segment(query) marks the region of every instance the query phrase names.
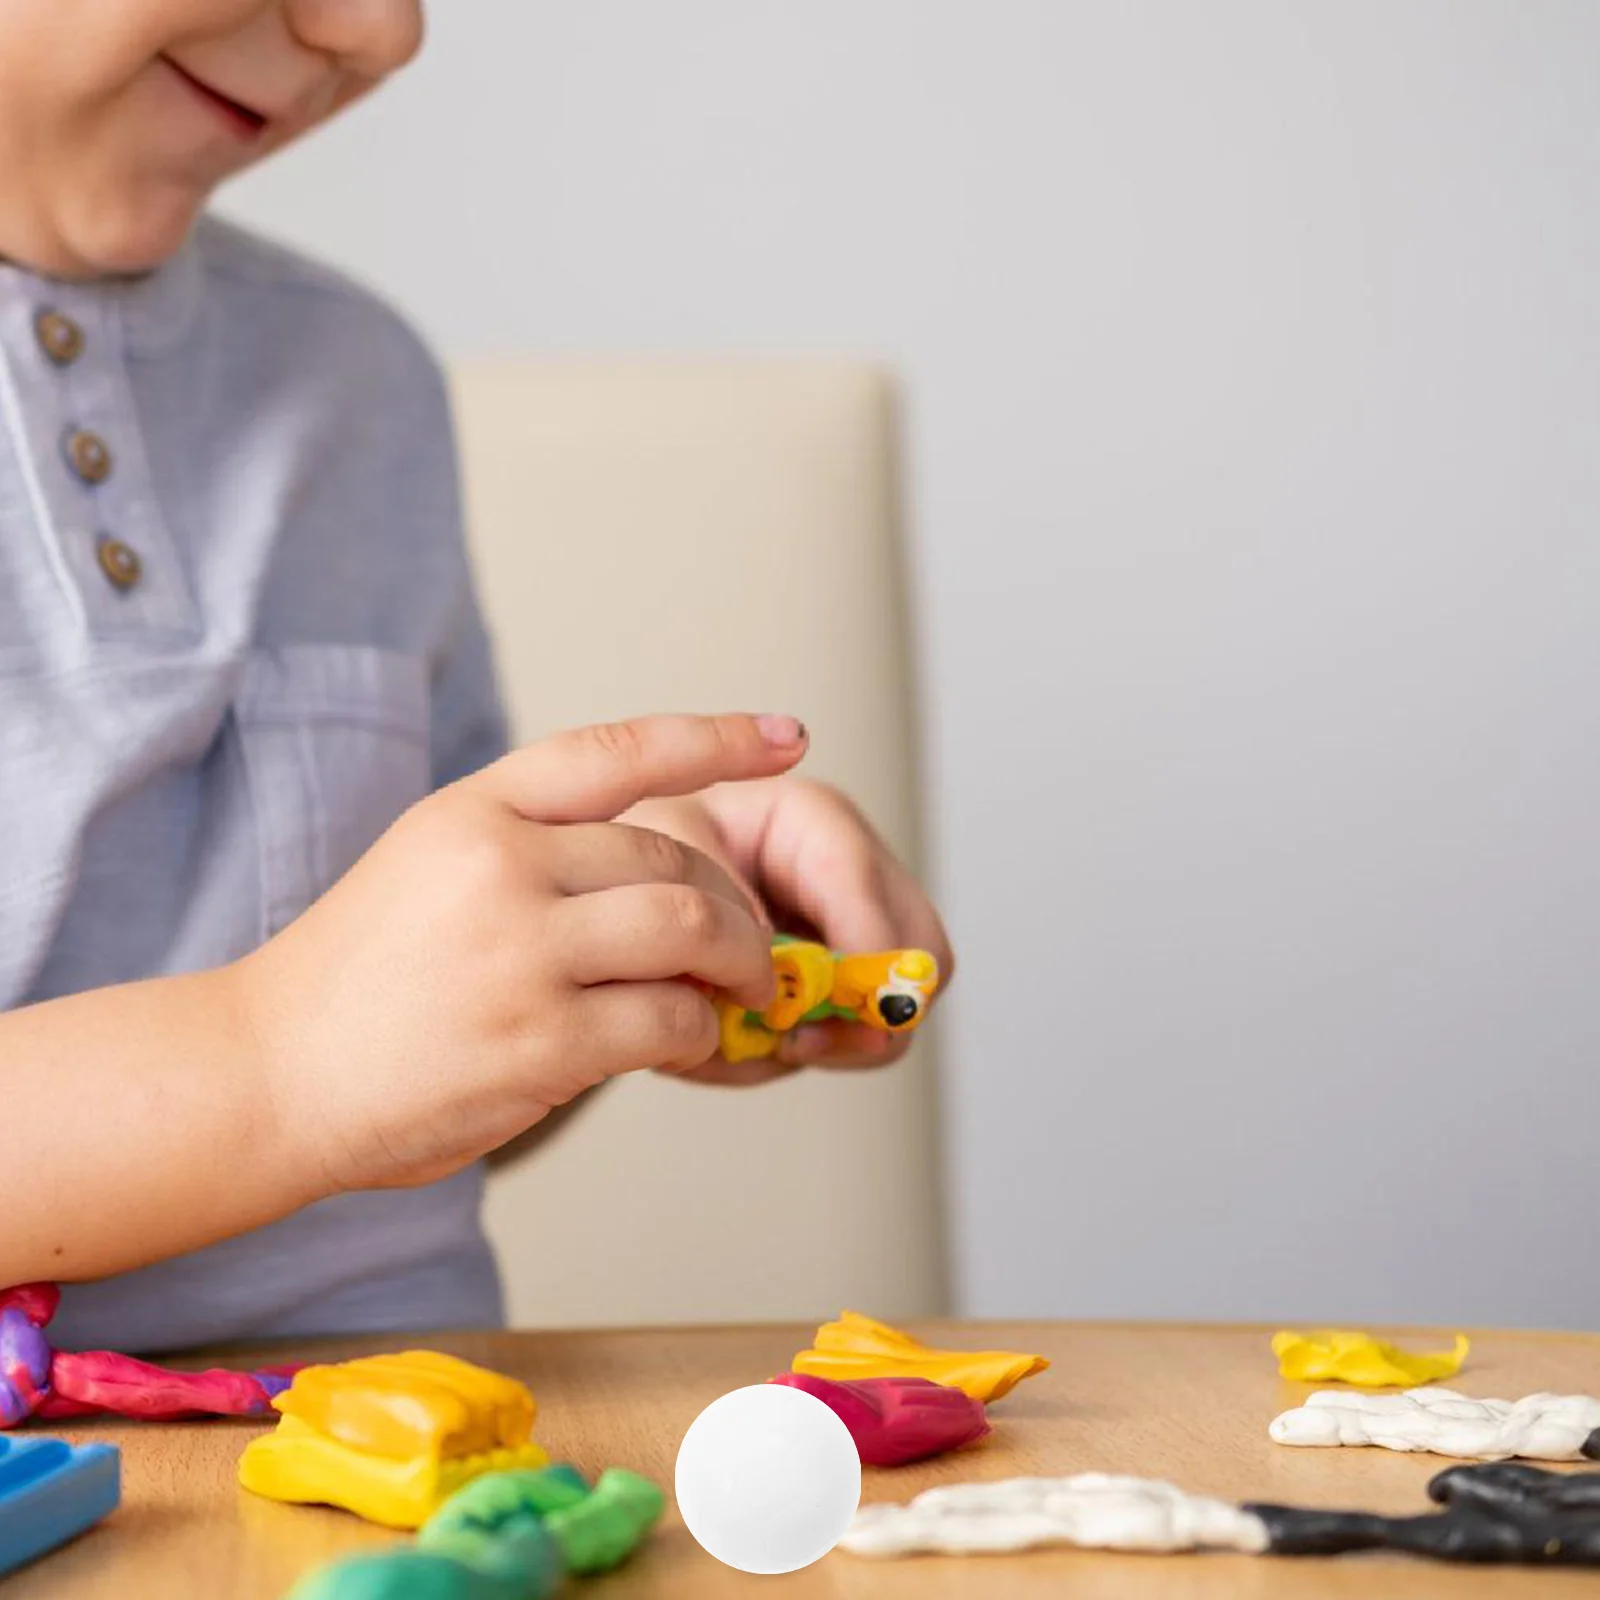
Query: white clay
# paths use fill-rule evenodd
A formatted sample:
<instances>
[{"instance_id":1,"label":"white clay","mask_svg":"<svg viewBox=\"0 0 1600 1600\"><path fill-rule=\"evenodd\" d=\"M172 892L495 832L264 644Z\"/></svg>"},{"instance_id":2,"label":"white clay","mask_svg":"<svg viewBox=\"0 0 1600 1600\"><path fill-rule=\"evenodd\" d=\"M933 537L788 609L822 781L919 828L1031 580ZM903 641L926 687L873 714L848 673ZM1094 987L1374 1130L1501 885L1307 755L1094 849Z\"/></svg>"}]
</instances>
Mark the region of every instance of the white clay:
<instances>
[{"instance_id":1,"label":"white clay","mask_svg":"<svg viewBox=\"0 0 1600 1600\"><path fill-rule=\"evenodd\" d=\"M1061 1478L1021 1478L988 1483L969 1483L929 1490L903 1505L877 1505L861 1508L839 1546L859 1556L887 1557L923 1552L956 1554L1006 1552L1053 1544L1131 1551L1168 1552L1206 1548L1258 1552L1267 1549L1267 1531L1260 1519L1222 1501L1186 1493L1159 1480L1091 1473Z\"/></svg>"},{"instance_id":2,"label":"white clay","mask_svg":"<svg viewBox=\"0 0 1600 1600\"><path fill-rule=\"evenodd\" d=\"M1533 1394L1515 1402L1473 1399L1442 1387L1424 1387L1386 1396L1327 1390L1313 1394L1302 1407L1281 1414L1269 1426L1270 1437L1280 1444L1300 1446L1375 1446L1398 1451L1425 1451L1464 1459L1497 1460L1518 1457L1552 1461L1581 1459L1583 1443L1600 1424L1600 1400L1578 1395Z\"/></svg>"}]
</instances>

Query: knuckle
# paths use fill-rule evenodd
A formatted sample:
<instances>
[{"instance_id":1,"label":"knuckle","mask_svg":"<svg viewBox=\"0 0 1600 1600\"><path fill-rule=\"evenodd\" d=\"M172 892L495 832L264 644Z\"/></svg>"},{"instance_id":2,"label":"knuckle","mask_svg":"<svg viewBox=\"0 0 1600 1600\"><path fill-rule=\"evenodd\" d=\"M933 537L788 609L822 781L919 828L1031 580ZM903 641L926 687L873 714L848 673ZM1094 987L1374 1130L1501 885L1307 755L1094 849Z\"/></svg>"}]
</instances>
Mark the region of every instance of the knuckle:
<instances>
[{"instance_id":1,"label":"knuckle","mask_svg":"<svg viewBox=\"0 0 1600 1600\"><path fill-rule=\"evenodd\" d=\"M710 1037L714 1040L716 1029L715 1016L707 1000L685 985L675 984L670 987L674 992L663 995L659 1002L658 1027L674 1049L691 1053Z\"/></svg>"},{"instance_id":2,"label":"knuckle","mask_svg":"<svg viewBox=\"0 0 1600 1600\"><path fill-rule=\"evenodd\" d=\"M681 882L689 877L689 854L685 845L669 835L649 829L639 829L637 841L642 869L649 877L670 882Z\"/></svg>"},{"instance_id":3,"label":"knuckle","mask_svg":"<svg viewBox=\"0 0 1600 1600\"><path fill-rule=\"evenodd\" d=\"M631 768L641 763L643 758L643 743L641 734L636 724L627 720L593 725L579 735L611 763Z\"/></svg>"},{"instance_id":4,"label":"knuckle","mask_svg":"<svg viewBox=\"0 0 1600 1600\"><path fill-rule=\"evenodd\" d=\"M810 803L820 808L835 812L852 820L864 823L865 819L857 804L845 791L826 781L807 777L795 776L785 780L797 791L804 795Z\"/></svg>"},{"instance_id":5,"label":"knuckle","mask_svg":"<svg viewBox=\"0 0 1600 1600\"><path fill-rule=\"evenodd\" d=\"M700 890L686 887L674 887L665 898L666 914L672 932L685 942L697 948L707 945L715 936L719 923L718 913L709 896Z\"/></svg>"}]
</instances>

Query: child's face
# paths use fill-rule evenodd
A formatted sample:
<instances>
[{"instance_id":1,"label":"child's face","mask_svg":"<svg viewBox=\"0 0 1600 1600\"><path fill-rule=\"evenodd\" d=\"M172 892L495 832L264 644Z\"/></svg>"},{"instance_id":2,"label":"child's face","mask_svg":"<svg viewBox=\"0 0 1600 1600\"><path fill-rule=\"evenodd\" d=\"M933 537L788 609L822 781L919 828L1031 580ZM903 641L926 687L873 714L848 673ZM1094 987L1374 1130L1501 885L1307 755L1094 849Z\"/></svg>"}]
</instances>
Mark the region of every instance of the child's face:
<instances>
[{"instance_id":1,"label":"child's face","mask_svg":"<svg viewBox=\"0 0 1600 1600\"><path fill-rule=\"evenodd\" d=\"M0 0L0 255L47 274L83 276L144 270L174 252L216 184L325 119L406 62L420 44L422 0Z\"/></svg>"}]
</instances>

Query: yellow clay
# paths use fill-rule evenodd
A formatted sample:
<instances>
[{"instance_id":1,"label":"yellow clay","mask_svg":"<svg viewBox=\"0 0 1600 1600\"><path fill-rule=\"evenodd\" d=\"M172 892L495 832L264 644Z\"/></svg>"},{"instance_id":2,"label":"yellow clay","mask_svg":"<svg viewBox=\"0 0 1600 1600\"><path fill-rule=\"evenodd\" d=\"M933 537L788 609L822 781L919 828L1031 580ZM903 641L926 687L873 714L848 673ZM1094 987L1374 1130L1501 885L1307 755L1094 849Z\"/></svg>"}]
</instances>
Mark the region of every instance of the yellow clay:
<instances>
[{"instance_id":1,"label":"yellow clay","mask_svg":"<svg viewBox=\"0 0 1600 1600\"><path fill-rule=\"evenodd\" d=\"M777 1052L779 1037L804 1023L846 1018L888 1033L908 1033L923 1021L939 983L938 961L929 953L917 948L841 956L812 941L775 939L771 952L777 995L762 1014L751 1013L726 996L717 996L720 1052L728 1062L769 1057Z\"/></svg>"},{"instance_id":2,"label":"yellow clay","mask_svg":"<svg viewBox=\"0 0 1600 1600\"><path fill-rule=\"evenodd\" d=\"M536 1405L523 1384L450 1356L414 1351L307 1368L272 1403L283 1415L274 1433L252 1441L240 1457L239 1478L245 1488L275 1500L336 1505L385 1526L410 1530L421 1525L447 1496L470 1480L487 1472L547 1466L547 1453L530 1439Z\"/></svg>"},{"instance_id":3,"label":"yellow clay","mask_svg":"<svg viewBox=\"0 0 1600 1600\"><path fill-rule=\"evenodd\" d=\"M1004 1396L1020 1381L1050 1366L1045 1357L1006 1351L959 1352L928 1347L902 1331L847 1310L838 1320L819 1327L813 1348L799 1353L791 1363L794 1372L839 1380L886 1376L917 1376L960 1389L973 1399L986 1403Z\"/></svg>"},{"instance_id":4,"label":"yellow clay","mask_svg":"<svg viewBox=\"0 0 1600 1600\"><path fill-rule=\"evenodd\" d=\"M772 961L777 987L777 996L761 1017L769 1030L779 1034L794 1028L805 1014L828 999L835 968L834 957L825 947L811 942L795 941L772 946Z\"/></svg>"},{"instance_id":5,"label":"yellow clay","mask_svg":"<svg viewBox=\"0 0 1600 1600\"><path fill-rule=\"evenodd\" d=\"M752 1023L744 1008L732 1002L719 1002L719 1046L723 1058L730 1063L769 1057L776 1053L780 1037L759 1023Z\"/></svg>"},{"instance_id":6,"label":"yellow clay","mask_svg":"<svg viewBox=\"0 0 1600 1600\"><path fill-rule=\"evenodd\" d=\"M1299 1381L1338 1381L1366 1387L1412 1387L1435 1383L1456 1375L1471 1348L1465 1335L1456 1335L1453 1350L1414 1355L1359 1331L1321 1330L1304 1334L1286 1330L1276 1334L1271 1342L1283 1377Z\"/></svg>"},{"instance_id":7,"label":"yellow clay","mask_svg":"<svg viewBox=\"0 0 1600 1600\"><path fill-rule=\"evenodd\" d=\"M404 1459L366 1453L322 1435L297 1418L288 1415L273 1433L254 1440L240 1456L239 1479L243 1487L267 1498L294 1503L335 1505L380 1525L406 1530L419 1528L451 1493L484 1473L548 1466L548 1454L534 1442L445 1459L426 1454Z\"/></svg>"},{"instance_id":8,"label":"yellow clay","mask_svg":"<svg viewBox=\"0 0 1600 1600\"><path fill-rule=\"evenodd\" d=\"M532 1396L523 1384L453 1357L432 1352L414 1351L305 1368L273 1403L282 1414L299 1418L315 1430L364 1452L405 1460L428 1452L440 1457L462 1455L520 1444L530 1437L536 1412Z\"/></svg>"}]
</instances>

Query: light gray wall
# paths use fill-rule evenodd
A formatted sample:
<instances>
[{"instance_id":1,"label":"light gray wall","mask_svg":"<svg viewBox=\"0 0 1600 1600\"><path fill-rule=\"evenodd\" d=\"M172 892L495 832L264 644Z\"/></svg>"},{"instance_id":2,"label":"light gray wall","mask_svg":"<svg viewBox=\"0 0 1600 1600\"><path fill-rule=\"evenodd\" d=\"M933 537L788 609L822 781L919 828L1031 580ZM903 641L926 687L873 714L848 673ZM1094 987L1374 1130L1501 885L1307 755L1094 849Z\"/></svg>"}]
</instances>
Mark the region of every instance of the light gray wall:
<instances>
[{"instance_id":1,"label":"light gray wall","mask_svg":"<svg viewBox=\"0 0 1600 1600\"><path fill-rule=\"evenodd\" d=\"M681 0L674 4L454 0L436 7L429 58L368 108L235 190L230 208L357 268L408 304L448 351L873 351L894 361L908 382L939 872L965 961L946 1027L956 1267L969 1310L1600 1324L1595 1073L1600 1066L1600 535L1600 7L1587 0L1224 0L1081 4L1058 0Z\"/></svg>"}]
</instances>

